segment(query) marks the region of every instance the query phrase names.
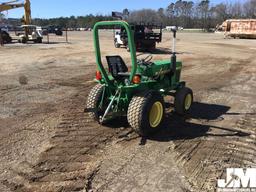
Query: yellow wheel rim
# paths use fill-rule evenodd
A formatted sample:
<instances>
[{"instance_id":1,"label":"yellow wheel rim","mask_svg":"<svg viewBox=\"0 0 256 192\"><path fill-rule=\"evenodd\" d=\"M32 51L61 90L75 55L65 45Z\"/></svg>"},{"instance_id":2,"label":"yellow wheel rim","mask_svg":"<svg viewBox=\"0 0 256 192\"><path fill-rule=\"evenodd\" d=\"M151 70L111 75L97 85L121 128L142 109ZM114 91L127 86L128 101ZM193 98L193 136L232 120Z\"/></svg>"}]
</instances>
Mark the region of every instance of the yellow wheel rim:
<instances>
[{"instance_id":1,"label":"yellow wheel rim","mask_svg":"<svg viewBox=\"0 0 256 192\"><path fill-rule=\"evenodd\" d=\"M188 94L185 99L185 110L189 110L192 104L192 95L190 94Z\"/></svg>"},{"instance_id":2,"label":"yellow wheel rim","mask_svg":"<svg viewBox=\"0 0 256 192\"><path fill-rule=\"evenodd\" d=\"M153 104L149 114L149 122L151 127L154 128L158 126L161 122L163 114L163 107L162 103L158 101L159 102L156 102Z\"/></svg>"}]
</instances>

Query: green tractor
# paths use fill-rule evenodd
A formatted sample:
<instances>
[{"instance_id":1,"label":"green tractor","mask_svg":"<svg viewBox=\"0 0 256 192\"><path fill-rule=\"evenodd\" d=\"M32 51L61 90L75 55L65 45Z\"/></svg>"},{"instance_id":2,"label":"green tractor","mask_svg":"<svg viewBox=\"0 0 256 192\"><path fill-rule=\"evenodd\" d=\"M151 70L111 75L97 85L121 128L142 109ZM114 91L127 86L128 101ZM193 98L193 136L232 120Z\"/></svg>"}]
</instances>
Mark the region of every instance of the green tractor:
<instances>
[{"instance_id":1,"label":"green tractor","mask_svg":"<svg viewBox=\"0 0 256 192\"><path fill-rule=\"evenodd\" d=\"M85 110L93 120L102 123L111 118L121 116L127 116L128 123L140 136L147 136L156 132L162 126L165 115L165 108L164 97L169 95L174 96L174 108L177 113L181 115L185 114L190 110L193 100L193 93L191 89L186 87L184 82L179 81L182 67L182 63L176 60L175 44L176 36L176 28L172 28L173 36L173 48L171 60L151 61L153 56L149 55L142 59L137 59L133 35L130 25L124 21L105 21L96 23L93 29L97 68L96 75L96 80L98 84L92 88L88 96ZM124 27L127 33L131 59L131 69L129 70L122 58L119 55L105 56L108 64L108 70L105 69L102 63L101 56L99 36L99 30L105 27L110 28L114 28L115 26Z\"/></svg>"}]
</instances>

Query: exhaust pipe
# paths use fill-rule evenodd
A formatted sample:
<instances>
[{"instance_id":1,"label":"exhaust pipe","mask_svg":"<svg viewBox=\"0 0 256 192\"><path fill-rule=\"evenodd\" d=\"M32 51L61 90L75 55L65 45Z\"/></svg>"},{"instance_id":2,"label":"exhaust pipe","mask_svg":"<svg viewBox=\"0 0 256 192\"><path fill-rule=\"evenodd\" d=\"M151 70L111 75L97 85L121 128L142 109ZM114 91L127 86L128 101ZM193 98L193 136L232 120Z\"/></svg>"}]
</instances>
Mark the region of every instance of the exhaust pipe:
<instances>
[{"instance_id":1,"label":"exhaust pipe","mask_svg":"<svg viewBox=\"0 0 256 192\"><path fill-rule=\"evenodd\" d=\"M172 69L171 74L174 75L176 71L176 39L177 27L175 26L176 27L172 27L171 30L173 32L173 36L172 49L171 64L172 66L171 67Z\"/></svg>"}]
</instances>

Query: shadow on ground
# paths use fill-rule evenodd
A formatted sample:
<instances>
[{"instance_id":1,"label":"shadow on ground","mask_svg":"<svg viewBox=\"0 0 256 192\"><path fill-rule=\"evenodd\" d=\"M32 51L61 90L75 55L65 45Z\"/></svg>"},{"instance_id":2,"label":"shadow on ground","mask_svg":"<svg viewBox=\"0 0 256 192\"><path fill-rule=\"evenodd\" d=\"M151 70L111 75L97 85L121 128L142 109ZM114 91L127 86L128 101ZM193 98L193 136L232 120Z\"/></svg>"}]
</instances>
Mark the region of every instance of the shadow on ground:
<instances>
[{"instance_id":1,"label":"shadow on ground","mask_svg":"<svg viewBox=\"0 0 256 192\"><path fill-rule=\"evenodd\" d=\"M237 136L241 137L250 135L249 134L232 128L221 127L213 125L209 125L209 123L220 121L224 119L222 116L228 114L230 107L228 106L195 102L192 107L190 114L184 117L178 115L174 113L169 113L164 123L163 129L157 134L153 136L145 139L154 140L164 142L172 140L189 139L206 136L220 136L218 137L225 136ZM216 129L221 130L226 132L224 133L208 133L209 129L216 130ZM198 123L190 122L191 119L197 120ZM240 115L240 113L236 113L236 115Z\"/></svg>"},{"instance_id":2,"label":"shadow on ground","mask_svg":"<svg viewBox=\"0 0 256 192\"><path fill-rule=\"evenodd\" d=\"M173 53L171 49L169 48L156 48L158 49L153 49L155 50L146 52L144 53L149 53L153 55L155 54L160 55L171 55ZM188 52L176 52L177 55L182 54L192 54L194 53Z\"/></svg>"},{"instance_id":3,"label":"shadow on ground","mask_svg":"<svg viewBox=\"0 0 256 192\"><path fill-rule=\"evenodd\" d=\"M57 41L53 42L50 41L48 44L48 42L44 42L40 44L46 45L49 44L54 44L52 45L57 44L70 44L70 42L63 41L55 42Z\"/></svg>"},{"instance_id":4,"label":"shadow on ground","mask_svg":"<svg viewBox=\"0 0 256 192\"><path fill-rule=\"evenodd\" d=\"M194 102L191 111L188 115L184 116L180 116L173 112L167 113L163 127L158 133L152 136L146 138L142 138L140 144L144 145L148 139L157 141L162 142L167 142L172 140L191 139L206 136L214 136L218 137L233 136L243 137L244 136L248 136L249 134L233 128L222 127L213 125L215 121L216 122L224 120L223 115L241 115L241 113L228 113L231 107L222 105ZM104 124L106 127L113 128L128 128L129 126L126 117L120 117L108 121ZM208 131L211 129L212 131Z\"/></svg>"},{"instance_id":5,"label":"shadow on ground","mask_svg":"<svg viewBox=\"0 0 256 192\"><path fill-rule=\"evenodd\" d=\"M149 52L152 54L161 54L166 55L164 54L170 55L172 52L172 50L168 48L159 48L155 49L156 50Z\"/></svg>"}]
</instances>

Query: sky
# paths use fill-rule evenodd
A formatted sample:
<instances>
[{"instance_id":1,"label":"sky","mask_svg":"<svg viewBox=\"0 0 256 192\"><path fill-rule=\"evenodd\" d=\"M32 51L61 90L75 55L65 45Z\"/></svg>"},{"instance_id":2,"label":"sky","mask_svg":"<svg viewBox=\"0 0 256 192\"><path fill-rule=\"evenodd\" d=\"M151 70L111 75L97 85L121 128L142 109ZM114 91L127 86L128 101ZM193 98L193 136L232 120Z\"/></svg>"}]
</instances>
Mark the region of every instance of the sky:
<instances>
[{"instance_id":1,"label":"sky","mask_svg":"<svg viewBox=\"0 0 256 192\"><path fill-rule=\"evenodd\" d=\"M148 8L157 9L161 7L166 8L171 2L175 2L175 0L31 0L32 14L32 18L50 18L64 16L72 16L70 15L79 16L83 16L89 14L111 14L112 11L121 11L125 8L128 8L130 10L135 10L144 8ZM21 18L24 13L23 8L11 10L7 11L9 12L4 12L8 18ZM214 4L220 2L224 0L210 0ZM0 0L0 3L8 1L9 0ZM200 0L196 0L194 1L196 2Z\"/></svg>"}]
</instances>

